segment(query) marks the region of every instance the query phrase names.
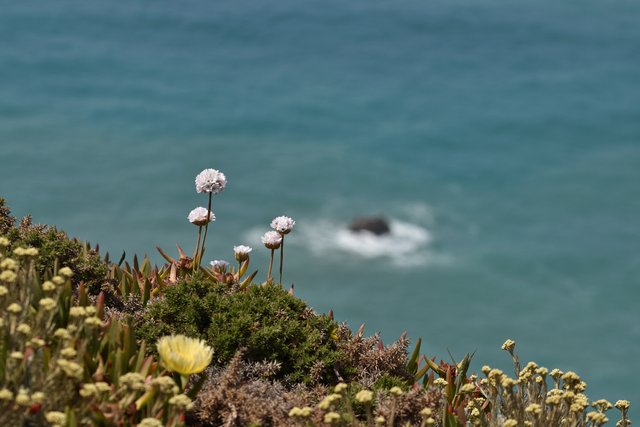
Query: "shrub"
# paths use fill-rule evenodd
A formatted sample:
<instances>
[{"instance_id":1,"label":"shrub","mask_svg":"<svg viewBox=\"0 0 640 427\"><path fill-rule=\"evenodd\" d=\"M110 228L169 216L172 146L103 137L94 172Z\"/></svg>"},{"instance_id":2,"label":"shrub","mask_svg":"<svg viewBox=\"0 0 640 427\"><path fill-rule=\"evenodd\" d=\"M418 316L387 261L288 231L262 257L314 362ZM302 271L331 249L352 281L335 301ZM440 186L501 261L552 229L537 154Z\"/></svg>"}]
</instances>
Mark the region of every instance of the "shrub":
<instances>
[{"instance_id":1,"label":"shrub","mask_svg":"<svg viewBox=\"0 0 640 427\"><path fill-rule=\"evenodd\" d=\"M204 339L215 349L214 359L218 365L228 362L239 349L244 348L244 359L251 361L277 361L283 365L278 377L285 377L292 382L335 382L334 368L341 369L346 362L336 344L335 332L339 326L327 315L317 315L301 300L294 297L277 285L251 286L244 291L231 288L225 284L215 284L201 276L196 275L165 290L164 297L151 301L138 323L138 335L148 342L154 342L159 337L168 333L180 333Z\"/></svg>"},{"instance_id":2,"label":"shrub","mask_svg":"<svg viewBox=\"0 0 640 427\"><path fill-rule=\"evenodd\" d=\"M35 265L37 273L42 277L51 276L56 265L70 267L74 272L73 283L76 287L80 282L84 282L89 290L97 296L108 270L106 263L99 257L98 251L75 239L70 239L65 232L58 230L54 227L38 224L33 224L31 216L24 216L17 227L14 218L5 203L5 199L0 198L0 232L8 238L10 242L9 251L17 247L32 247L38 249L39 255Z\"/></svg>"}]
</instances>

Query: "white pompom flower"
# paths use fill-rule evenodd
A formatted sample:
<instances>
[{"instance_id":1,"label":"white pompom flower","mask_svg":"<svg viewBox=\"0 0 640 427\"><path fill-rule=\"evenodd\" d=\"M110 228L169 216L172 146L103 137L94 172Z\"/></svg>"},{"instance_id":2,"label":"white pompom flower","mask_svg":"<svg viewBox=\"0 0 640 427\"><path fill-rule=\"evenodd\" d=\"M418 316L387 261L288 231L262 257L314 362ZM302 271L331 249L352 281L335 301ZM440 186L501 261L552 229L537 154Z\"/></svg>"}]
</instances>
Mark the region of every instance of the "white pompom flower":
<instances>
[{"instance_id":1,"label":"white pompom flower","mask_svg":"<svg viewBox=\"0 0 640 427\"><path fill-rule=\"evenodd\" d=\"M221 172L215 169L206 169L201 172L196 176L195 181L196 189L198 193L204 192L209 193L215 194L219 193L225 189L227 182L225 175Z\"/></svg>"},{"instance_id":2,"label":"white pompom flower","mask_svg":"<svg viewBox=\"0 0 640 427\"><path fill-rule=\"evenodd\" d=\"M208 216L208 221L207 219L208 209L203 207L198 207L189 212L188 219L192 224L200 226L206 225L207 223L215 220L215 216L213 212L210 212Z\"/></svg>"},{"instance_id":3,"label":"white pompom flower","mask_svg":"<svg viewBox=\"0 0 640 427\"><path fill-rule=\"evenodd\" d=\"M226 261L222 260L214 260L210 262L210 264L213 270L220 271L225 271L227 267L230 264Z\"/></svg>"},{"instance_id":4,"label":"white pompom flower","mask_svg":"<svg viewBox=\"0 0 640 427\"><path fill-rule=\"evenodd\" d=\"M269 249L277 249L280 247L282 240L282 236L276 231L267 231L261 238L263 244Z\"/></svg>"},{"instance_id":5,"label":"white pompom flower","mask_svg":"<svg viewBox=\"0 0 640 427\"><path fill-rule=\"evenodd\" d=\"M252 248L248 246L242 245L237 245L239 246L234 246L234 251L235 257L238 262L241 262L249 258L249 254L252 250Z\"/></svg>"},{"instance_id":6,"label":"white pompom flower","mask_svg":"<svg viewBox=\"0 0 640 427\"><path fill-rule=\"evenodd\" d=\"M272 220L271 225L272 228L282 235L290 233L294 226L295 222L292 218L285 216L278 216Z\"/></svg>"}]
</instances>

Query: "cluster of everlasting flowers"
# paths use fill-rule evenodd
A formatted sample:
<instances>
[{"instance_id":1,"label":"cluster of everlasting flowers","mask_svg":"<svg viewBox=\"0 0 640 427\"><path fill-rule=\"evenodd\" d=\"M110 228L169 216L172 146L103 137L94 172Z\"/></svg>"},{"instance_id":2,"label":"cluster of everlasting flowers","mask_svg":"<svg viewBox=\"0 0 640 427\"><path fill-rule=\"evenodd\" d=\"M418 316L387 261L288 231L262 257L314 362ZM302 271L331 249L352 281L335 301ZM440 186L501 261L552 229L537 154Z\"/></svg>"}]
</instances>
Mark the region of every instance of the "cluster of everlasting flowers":
<instances>
[{"instance_id":1,"label":"cluster of everlasting flowers","mask_svg":"<svg viewBox=\"0 0 640 427\"><path fill-rule=\"evenodd\" d=\"M60 427L66 424L66 417L65 413L57 411L50 411L45 414L45 417L46 421L50 423L53 427Z\"/></svg>"},{"instance_id":2,"label":"cluster of everlasting flowers","mask_svg":"<svg viewBox=\"0 0 640 427\"><path fill-rule=\"evenodd\" d=\"M215 216L213 212L209 213L207 208L201 207L197 207L190 212L188 216L188 221L195 225L200 226L205 225L210 222L215 220Z\"/></svg>"},{"instance_id":3,"label":"cluster of everlasting flowers","mask_svg":"<svg viewBox=\"0 0 640 427\"><path fill-rule=\"evenodd\" d=\"M361 403L368 403L372 401L373 399L373 392L368 390L362 390L357 393L355 397L356 401L360 402Z\"/></svg>"},{"instance_id":4,"label":"cluster of everlasting flowers","mask_svg":"<svg viewBox=\"0 0 640 427\"><path fill-rule=\"evenodd\" d=\"M80 390L79 394L83 397L88 398L99 397L106 394L111 393L112 387L108 383L104 382L97 382L95 383L88 383L84 384Z\"/></svg>"},{"instance_id":5,"label":"cluster of everlasting flowers","mask_svg":"<svg viewBox=\"0 0 640 427\"><path fill-rule=\"evenodd\" d=\"M435 420L431 417L432 413L432 409L426 407L421 410L419 414L423 417L424 423L427 426L431 426L435 424Z\"/></svg>"},{"instance_id":6,"label":"cluster of everlasting flowers","mask_svg":"<svg viewBox=\"0 0 640 427\"><path fill-rule=\"evenodd\" d=\"M28 248L23 248L19 247L19 248L14 249L13 254L18 257L36 257L39 253L37 248L30 247Z\"/></svg>"},{"instance_id":7,"label":"cluster of everlasting flowers","mask_svg":"<svg viewBox=\"0 0 640 427\"><path fill-rule=\"evenodd\" d=\"M277 231L268 231L263 235L261 239L266 248L273 250L278 249L282 242L282 235Z\"/></svg>"},{"instance_id":8,"label":"cluster of everlasting flowers","mask_svg":"<svg viewBox=\"0 0 640 427\"><path fill-rule=\"evenodd\" d=\"M296 417L305 418L309 417L312 413L312 408L306 406L302 408L297 407L293 407L289 412L289 417Z\"/></svg>"},{"instance_id":9,"label":"cluster of everlasting flowers","mask_svg":"<svg viewBox=\"0 0 640 427\"><path fill-rule=\"evenodd\" d=\"M338 412L329 412L324 415L324 423L327 424L334 424L339 422L341 418L340 414L336 413Z\"/></svg>"},{"instance_id":10,"label":"cluster of everlasting flowers","mask_svg":"<svg viewBox=\"0 0 640 427\"><path fill-rule=\"evenodd\" d=\"M169 399L169 404L175 407L180 410L184 410L188 411L192 409L194 405L191 399L187 395L183 394L178 394Z\"/></svg>"},{"instance_id":11,"label":"cluster of everlasting flowers","mask_svg":"<svg viewBox=\"0 0 640 427\"><path fill-rule=\"evenodd\" d=\"M138 427L163 427L164 425L161 421L155 418L149 417L142 420L141 421L138 425Z\"/></svg>"},{"instance_id":12,"label":"cluster of everlasting flowers","mask_svg":"<svg viewBox=\"0 0 640 427\"><path fill-rule=\"evenodd\" d=\"M215 169L206 169L201 172L196 176L195 181L196 191L199 193L203 192L215 194L219 193L225 189L227 182L225 175L221 172Z\"/></svg>"},{"instance_id":13,"label":"cluster of everlasting flowers","mask_svg":"<svg viewBox=\"0 0 640 427\"><path fill-rule=\"evenodd\" d=\"M213 355L213 349L206 345L205 341L187 337L183 335L172 335L160 338L157 344L157 349L163 363L167 369L185 376L201 372L208 366L212 359Z\"/></svg>"}]
</instances>

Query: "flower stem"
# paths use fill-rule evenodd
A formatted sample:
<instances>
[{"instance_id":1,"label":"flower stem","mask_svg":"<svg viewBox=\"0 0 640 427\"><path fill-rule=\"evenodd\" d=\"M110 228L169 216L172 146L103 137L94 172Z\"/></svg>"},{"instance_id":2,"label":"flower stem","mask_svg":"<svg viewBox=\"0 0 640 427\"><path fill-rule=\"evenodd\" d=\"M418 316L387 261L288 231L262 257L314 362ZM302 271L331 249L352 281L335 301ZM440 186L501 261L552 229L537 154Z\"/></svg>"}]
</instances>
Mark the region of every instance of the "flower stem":
<instances>
[{"instance_id":1,"label":"flower stem","mask_svg":"<svg viewBox=\"0 0 640 427\"><path fill-rule=\"evenodd\" d=\"M283 263L284 243L284 234L282 234L282 236L281 247L279 272L280 278L279 282L282 287L282 279Z\"/></svg>"},{"instance_id":2,"label":"flower stem","mask_svg":"<svg viewBox=\"0 0 640 427\"><path fill-rule=\"evenodd\" d=\"M205 243L207 235L208 227L210 221L209 220L211 214L212 198L212 193L208 193L209 195L207 216L206 218L206 222L204 235L202 243L202 247L200 251L199 255L197 259L197 265L199 266L204 253Z\"/></svg>"},{"instance_id":3,"label":"flower stem","mask_svg":"<svg viewBox=\"0 0 640 427\"><path fill-rule=\"evenodd\" d=\"M196 269L196 265L200 265L197 261L198 256L198 252L200 245L202 226L199 226L198 231L198 235L197 242L193 257L193 270L195 273Z\"/></svg>"},{"instance_id":4,"label":"flower stem","mask_svg":"<svg viewBox=\"0 0 640 427\"><path fill-rule=\"evenodd\" d=\"M267 281L268 283L271 282L272 268L273 264L274 252L276 250L272 249L271 248L271 253L269 266L268 273Z\"/></svg>"}]
</instances>

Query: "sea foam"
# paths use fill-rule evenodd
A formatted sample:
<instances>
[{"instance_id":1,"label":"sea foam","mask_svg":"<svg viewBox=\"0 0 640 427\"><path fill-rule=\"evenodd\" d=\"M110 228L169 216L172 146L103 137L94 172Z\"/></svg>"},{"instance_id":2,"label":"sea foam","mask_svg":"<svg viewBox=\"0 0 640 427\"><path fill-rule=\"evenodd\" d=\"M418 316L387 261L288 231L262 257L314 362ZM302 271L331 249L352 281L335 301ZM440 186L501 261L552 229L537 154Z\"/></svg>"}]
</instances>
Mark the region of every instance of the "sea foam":
<instances>
[{"instance_id":1,"label":"sea foam","mask_svg":"<svg viewBox=\"0 0 640 427\"><path fill-rule=\"evenodd\" d=\"M354 232L348 229L348 224L324 219L313 222L303 223L300 228L300 237L295 243L306 247L313 253L320 256L332 254L338 252L365 259L380 258L386 258L396 265L426 265L429 260L428 245L432 240L431 234L427 229L416 224L395 219L389 221L391 232L385 235L376 235L367 231Z\"/></svg>"}]
</instances>

